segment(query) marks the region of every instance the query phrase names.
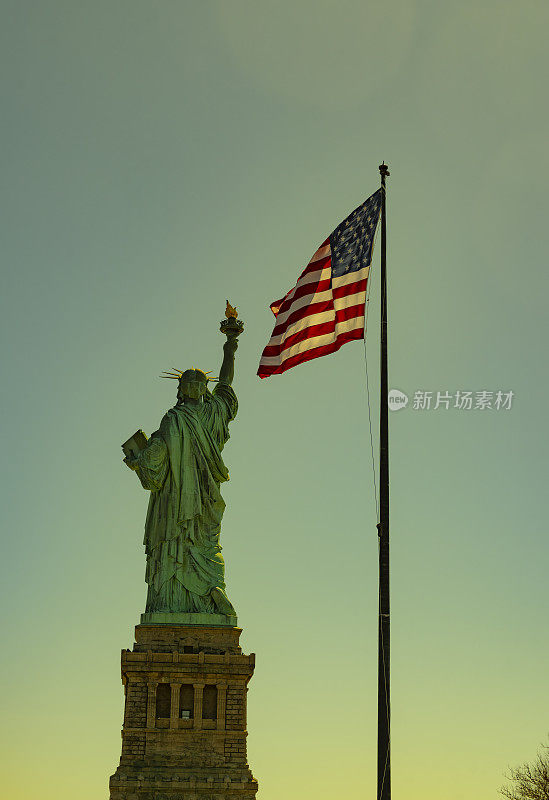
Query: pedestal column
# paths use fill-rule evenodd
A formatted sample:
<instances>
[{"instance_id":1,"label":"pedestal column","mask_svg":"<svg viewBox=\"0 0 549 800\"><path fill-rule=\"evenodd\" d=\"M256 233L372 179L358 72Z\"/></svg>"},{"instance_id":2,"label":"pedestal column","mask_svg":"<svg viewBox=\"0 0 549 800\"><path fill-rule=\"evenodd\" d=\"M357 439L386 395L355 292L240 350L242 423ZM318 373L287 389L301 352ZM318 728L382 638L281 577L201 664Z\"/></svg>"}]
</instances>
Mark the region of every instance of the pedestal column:
<instances>
[{"instance_id":1,"label":"pedestal column","mask_svg":"<svg viewBox=\"0 0 549 800\"><path fill-rule=\"evenodd\" d=\"M206 684L200 683L193 683L194 693L194 729L201 729L202 727L203 692L204 686Z\"/></svg>"},{"instance_id":2,"label":"pedestal column","mask_svg":"<svg viewBox=\"0 0 549 800\"><path fill-rule=\"evenodd\" d=\"M147 728L155 728L156 710L156 690L158 685L158 681L148 681L147 688Z\"/></svg>"},{"instance_id":3,"label":"pedestal column","mask_svg":"<svg viewBox=\"0 0 549 800\"><path fill-rule=\"evenodd\" d=\"M177 729L178 727L180 708L180 698L181 682L171 682L171 695L170 718L170 729Z\"/></svg>"},{"instance_id":4,"label":"pedestal column","mask_svg":"<svg viewBox=\"0 0 549 800\"><path fill-rule=\"evenodd\" d=\"M227 690L227 683L217 683L217 730L224 730L225 728L226 702Z\"/></svg>"}]
</instances>

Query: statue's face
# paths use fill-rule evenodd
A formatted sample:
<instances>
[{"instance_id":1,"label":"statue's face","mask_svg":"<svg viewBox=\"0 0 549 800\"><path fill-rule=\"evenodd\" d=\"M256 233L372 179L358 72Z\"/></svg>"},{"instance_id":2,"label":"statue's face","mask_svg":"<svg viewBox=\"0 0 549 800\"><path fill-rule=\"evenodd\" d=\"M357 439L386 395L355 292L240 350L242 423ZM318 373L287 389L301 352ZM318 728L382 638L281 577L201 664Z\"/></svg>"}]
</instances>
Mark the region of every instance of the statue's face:
<instances>
[{"instance_id":1,"label":"statue's face","mask_svg":"<svg viewBox=\"0 0 549 800\"><path fill-rule=\"evenodd\" d=\"M207 383L203 379L199 378L197 372L194 370L187 370L182 376L179 383L178 392L178 398L184 402L186 398L196 401L199 401L206 392Z\"/></svg>"}]
</instances>

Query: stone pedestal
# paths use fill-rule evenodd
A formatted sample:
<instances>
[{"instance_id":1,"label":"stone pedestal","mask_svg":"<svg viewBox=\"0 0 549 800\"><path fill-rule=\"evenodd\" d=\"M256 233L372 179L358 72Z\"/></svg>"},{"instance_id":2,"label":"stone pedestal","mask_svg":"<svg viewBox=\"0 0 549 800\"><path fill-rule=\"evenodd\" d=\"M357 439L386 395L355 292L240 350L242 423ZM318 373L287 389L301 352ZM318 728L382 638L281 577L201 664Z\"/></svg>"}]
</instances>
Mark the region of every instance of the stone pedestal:
<instances>
[{"instance_id":1,"label":"stone pedestal","mask_svg":"<svg viewBox=\"0 0 549 800\"><path fill-rule=\"evenodd\" d=\"M125 706L120 765L110 780L110 800L254 800L258 786L247 764L246 745L246 701L247 685L254 671L255 654L243 655L239 643L240 629L236 627L174 624L142 624L137 626L133 651L123 649L121 663L125 697Z\"/></svg>"}]
</instances>

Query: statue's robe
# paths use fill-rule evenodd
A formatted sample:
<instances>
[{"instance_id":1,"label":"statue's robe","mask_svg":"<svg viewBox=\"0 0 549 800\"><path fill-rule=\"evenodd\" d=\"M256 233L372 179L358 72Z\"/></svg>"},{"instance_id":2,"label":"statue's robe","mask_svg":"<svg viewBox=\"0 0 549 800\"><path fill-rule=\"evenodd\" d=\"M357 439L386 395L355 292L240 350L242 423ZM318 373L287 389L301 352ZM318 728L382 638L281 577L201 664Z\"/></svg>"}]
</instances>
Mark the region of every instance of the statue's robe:
<instances>
[{"instance_id":1,"label":"statue's robe","mask_svg":"<svg viewBox=\"0 0 549 800\"><path fill-rule=\"evenodd\" d=\"M220 453L229 437L228 425L237 413L238 405L235 393L228 384L218 383L212 394L206 392L203 403L196 406L180 403L166 413L161 422L159 430L153 433L146 446L132 463L144 488L151 492L146 521L144 542L147 556L146 581L149 585L146 612L216 612L216 607L209 593L214 587L225 590L224 563L219 542L221 521L225 506L220 491L220 484L230 478Z\"/></svg>"}]
</instances>

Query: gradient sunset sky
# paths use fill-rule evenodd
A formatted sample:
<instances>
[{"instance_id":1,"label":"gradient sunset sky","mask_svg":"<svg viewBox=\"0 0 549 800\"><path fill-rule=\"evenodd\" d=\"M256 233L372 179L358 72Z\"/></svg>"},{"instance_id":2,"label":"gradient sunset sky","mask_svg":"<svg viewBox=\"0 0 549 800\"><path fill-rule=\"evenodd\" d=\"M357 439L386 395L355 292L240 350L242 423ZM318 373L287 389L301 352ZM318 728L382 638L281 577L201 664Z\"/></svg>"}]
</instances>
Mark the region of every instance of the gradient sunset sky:
<instances>
[{"instance_id":1,"label":"gradient sunset sky","mask_svg":"<svg viewBox=\"0 0 549 800\"><path fill-rule=\"evenodd\" d=\"M222 490L227 504L222 531L228 594L237 609L244 651L258 654L249 694L249 763L260 784L259 800L357 800L375 797L377 701L377 534L362 342L261 382L255 370L274 323L268 304L289 290L317 247L344 217L379 186L378 163L388 162L389 384L413 397L415 391L513 391L511 410L407 409L391 414L393 797L409 800L495 800L508 766L533 758L548 729L547 366L549 119L546 95L548 2L397 0L79 0L1 1L2 154L3 544L2 794L10 800L107 800L109 778L119 762L123 702L119 649L129 647L145 601L143 534L147 495L122 461L120 445L139 427L150 435L175 399L175 384L157 378L168 367L219 370L223 338L217 329L228 297L247 326L237 354L235 386L241 407L224 454L232 479ZM379 240L374 251L367 351L375 426L378 352Z\"/></svg>"}]
</instances>

